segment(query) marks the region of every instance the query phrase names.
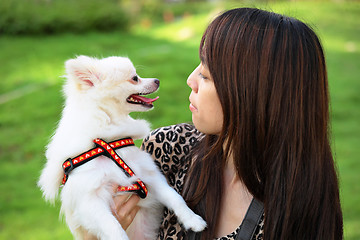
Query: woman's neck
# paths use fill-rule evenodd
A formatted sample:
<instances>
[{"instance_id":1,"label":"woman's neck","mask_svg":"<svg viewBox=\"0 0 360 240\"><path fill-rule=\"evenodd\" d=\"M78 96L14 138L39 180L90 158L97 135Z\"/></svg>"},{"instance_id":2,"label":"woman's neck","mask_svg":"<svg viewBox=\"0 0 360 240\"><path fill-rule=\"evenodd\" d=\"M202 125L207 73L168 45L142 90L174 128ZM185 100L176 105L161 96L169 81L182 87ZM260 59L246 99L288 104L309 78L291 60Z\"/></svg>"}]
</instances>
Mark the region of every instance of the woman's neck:
<instances>
[{"instance_id":1,"label":"woman's neck","mask_svg":"<svg viewBox=\"0 0 360 240\"><path fill-rule=\"evenodd\" d=\"M216 231L216 236L221 237L231 233L241 224L249 206L253 197L248 191L244 183L240 179L237 173L233 154L230 153L225 165L224 169L223 188L223 194L220 209L220 213Z\"/></svg>"}]
</instances>

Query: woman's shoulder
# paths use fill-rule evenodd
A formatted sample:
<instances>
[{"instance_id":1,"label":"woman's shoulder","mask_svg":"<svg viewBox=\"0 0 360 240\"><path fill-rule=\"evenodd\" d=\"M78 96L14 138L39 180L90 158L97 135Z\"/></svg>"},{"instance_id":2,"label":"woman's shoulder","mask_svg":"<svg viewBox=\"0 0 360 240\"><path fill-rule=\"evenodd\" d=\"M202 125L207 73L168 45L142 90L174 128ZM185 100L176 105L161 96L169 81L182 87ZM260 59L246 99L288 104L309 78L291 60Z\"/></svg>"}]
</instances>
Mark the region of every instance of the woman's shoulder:
<instances>
[{"instance_id":1,"label":"woman's shoulder","mask_svg":"<svg viewBox=\"0 0 360 240\"><path fill-rule=\"evenodd\" d=\"M155 129L152 131L150 133L144 140L144 142L146 142L150 140L154 137L160 137L157 139L160 143L161 142L165 140L170 141L177 141L176 136L178 135L186 137L197 136L201 135L201 133L196 129L194 125L187 123L181 123L179 124L178 124L167 126L162 127ZM162 137L167 137L165 138L160 138Z\"/></svg>"},{"instance_id":2,"label":"woman's shoulder","mask_svg":"<svg viewBox=\"0 0 360 240\"><path fill-rule=\"evenodd\" d=\"M149 134L144 140L141 148L152 156L154 160L167 179L169 184L177 191L181 192L185 175L191 162L191 150L193 146L195 146L198 141L203 135L192 125L185 123L163 127L156 129Z\"/></svg>"},{"instance_id":3,"label":"woman's shoulder","mask_svg":"<svg viewBox=\"0 0 360 240\"><path fill-rule=\"evenodd\" d=\"M158 128L152 131L143 141L141 148L151 154L156 150L156 147L160 147L164 149L164 153L170 154L174 151L179 152L184 152L186 155L190 149L187 148L194 146L199 139L203 134L198 131L193 125L186 123L179 124L168 126ZM184 148L182 149L178 147Z\"/></svg>"}]
</instances>

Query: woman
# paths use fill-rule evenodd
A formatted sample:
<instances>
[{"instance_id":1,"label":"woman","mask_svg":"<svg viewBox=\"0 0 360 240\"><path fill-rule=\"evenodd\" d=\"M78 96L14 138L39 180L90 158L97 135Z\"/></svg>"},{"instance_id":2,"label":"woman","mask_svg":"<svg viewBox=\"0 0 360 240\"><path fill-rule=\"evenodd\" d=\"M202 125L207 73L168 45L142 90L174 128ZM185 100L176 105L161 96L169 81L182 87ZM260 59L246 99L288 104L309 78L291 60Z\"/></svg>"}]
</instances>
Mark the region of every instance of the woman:
<instances>
[{"instance_id":1,"label":"woman","mask_svg":"<svg viewBox=\"0 0 360 240\"><path fill-rule=\"evenodd\" d=\"M188 78L187 83L192 90L190 96L192 119L196 129L190 125L182 124L156 130L144 142L143 148L152 154L167 177L171 185L184 196L190 207L207 221L208 227L204 232L197 234L183 231L171 213L165 210L164 217L160 230L159 239L180 239L184 237L194 239L234 239L253 199L261 201L264 205L264 215L257 224L253 239L343 239L342 216L339 197L338 182L329 141L329 99L326 68L323 51L317 36L307 25L295 19L257 9L242 8L228 11L219 16L209 25L202 38L200 46L200 64ZM131 222L137 210L136 205L138 198L134 196L127 201L122 197L115 197L119 222L126 228Z\"/></svg>"}]
</instances>

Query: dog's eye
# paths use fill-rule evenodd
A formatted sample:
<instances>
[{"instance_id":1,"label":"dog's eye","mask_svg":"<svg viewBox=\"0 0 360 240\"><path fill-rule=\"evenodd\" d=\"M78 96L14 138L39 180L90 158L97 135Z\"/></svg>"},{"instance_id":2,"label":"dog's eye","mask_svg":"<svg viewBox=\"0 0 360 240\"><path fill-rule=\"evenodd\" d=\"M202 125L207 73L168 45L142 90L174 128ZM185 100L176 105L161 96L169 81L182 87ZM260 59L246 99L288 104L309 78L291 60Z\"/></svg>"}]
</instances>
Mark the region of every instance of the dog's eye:
<instances>
[{"instance_id":1,"label":"dog's eye","mask_svg":"<svg viewBox=\"0 0 360 240\"><path fill-rule=\"evenodd\" d=\"M132 79L133 81L138 82L138 76L134 76Z\"/></svg>"}]
</instances>

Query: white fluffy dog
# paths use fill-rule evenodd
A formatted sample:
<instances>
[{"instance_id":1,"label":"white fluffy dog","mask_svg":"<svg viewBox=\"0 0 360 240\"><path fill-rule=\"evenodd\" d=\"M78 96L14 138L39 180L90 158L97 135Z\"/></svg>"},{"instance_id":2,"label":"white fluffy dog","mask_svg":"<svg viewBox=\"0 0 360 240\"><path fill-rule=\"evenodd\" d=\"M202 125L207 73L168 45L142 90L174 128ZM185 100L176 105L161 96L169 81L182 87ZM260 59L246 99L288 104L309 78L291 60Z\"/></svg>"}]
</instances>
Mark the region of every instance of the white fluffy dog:
<instances>
[{"instance_id":1,"label":"white fluffy dog","mask_svg":"<svg viewBox=\"0 0 360 240\"><path fill-rule=\"evenodd\" d=\"M105 156L99 156L83 165L72 170L61 192L61 212L65 215L67 224L76 239L82 239L84 230L102 239L155 239L162 213L162 204L174 211L178 218L185 228L195 231L202 231L206 226L204 220L189 209L182 197L167 184L166 180L157 167L150 155L133 146L127 146L116 151L134 172L137 176L129 177L109 158ZM129 112L140 111L147 111L153 107L152 102L156 100L139 96L152 93L158 89L160 80L140 78L130 60L123 57L110 57L102 59L91 58L86 56L80 56L66 62L66 75L67 79L64 89L66 100L61 119L57 129L46 151L47 163L41 174L38 184L43 192L44 198L53 203L57 197L64 174L62 166L63 162L93 148L93 140L97 138L103 139L108 142L121 138L130 137L137 139L145 137L149 132L149 127L147 121L134 119L129 116ZM111 212L113 208L114 185L129 186L139 179L143 181L149 191L148 196L140 201L140 210L126 233Z\"/></svg>"}]
</instances>

